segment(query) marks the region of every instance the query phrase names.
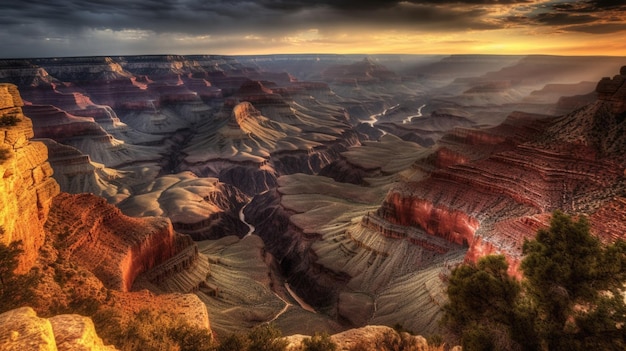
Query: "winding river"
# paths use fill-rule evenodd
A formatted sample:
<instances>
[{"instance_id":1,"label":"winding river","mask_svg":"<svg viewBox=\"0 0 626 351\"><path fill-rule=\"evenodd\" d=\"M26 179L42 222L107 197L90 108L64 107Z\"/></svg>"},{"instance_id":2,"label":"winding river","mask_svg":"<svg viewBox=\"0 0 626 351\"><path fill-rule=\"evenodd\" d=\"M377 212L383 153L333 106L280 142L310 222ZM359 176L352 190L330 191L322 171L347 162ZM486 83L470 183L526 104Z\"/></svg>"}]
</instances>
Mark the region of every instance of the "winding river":
<instances>
[{"instance_id":1,"label":"winding river","mask_svg":"<svg viewBox=\"0 0 626 351\"><path fill-rule=\"evenodd\" d=\"M305 310L313 313L317 313L313 307L308 304L293 291L290 287L288 283L285 283L284 287L291 297L299 304L301 308ZM239 218L242 222L248 226L249 230L244 237L254 234L255 228L254 226L246 221L244 211L247 206L251 203L252 199L243 206L239 212ZM293 305L287 301L274 291L274 293L277 297L285 303L284 308L280 311L277 314L271 321L274 321L287 311L287 309ZM266 192L260 193L262 194Z\"/></svg>"},{"instance_id":2,"label":"winding river","mask_svg":"<svg viewBox=\"0 0 626 351\"><path fill-rule=\"evenodd\" d=\"M418 118L423 116L421 110L427 105L423 104L418 108L417 113L416 115L409 116L405 118L402 122L404 124L411 123L414 118Z\"/></svg>"},{"instance_id":3,"label":"winding river","mask_svg":"<svg viewBox=\"0 0 626 351\"><path fill-rule=\"evenodd\" d=\"M393 106L384 110L383 112L377 114L371 115L369 119L361 122L364 123L370 124L370 126L374 127L374 124L378 122L378 118L379 118L386 115L388 112L393 110L399 107L401 105L397 104Z\"/></svg>"}]
</instances>

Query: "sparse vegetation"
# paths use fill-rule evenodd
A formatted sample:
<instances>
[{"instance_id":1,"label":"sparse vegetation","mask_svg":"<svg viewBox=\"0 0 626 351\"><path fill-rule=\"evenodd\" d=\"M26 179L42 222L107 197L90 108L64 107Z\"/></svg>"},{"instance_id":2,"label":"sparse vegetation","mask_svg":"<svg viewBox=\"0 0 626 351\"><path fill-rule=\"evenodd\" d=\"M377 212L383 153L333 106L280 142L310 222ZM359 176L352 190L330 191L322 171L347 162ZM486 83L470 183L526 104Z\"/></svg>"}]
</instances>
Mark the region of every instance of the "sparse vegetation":
<instances>
[{"instance_id":1,"label":"sparse vegetation","mask_svg":"<svg viewBox=\"0 0 626 351\"><path fill-rule=\"evenodd\" d=\"M107 343L113 344L121 351L149 350L162 351L211 351L216 349L211 335L208 331L193 326L179 319L173 318L166 314L148 310L140 310L134 318L124 322L119 312L107 307L100 310L92 317L99 335Z\"/></svg>"},{"instance_id":2,"label":"sparse vegetation","mask_svg":"<svg viewBox=\"0 0 626 351\"><path fill-rule=\"evenodd\" d=\"M250 342L245 334L236 333L232 334L223 340L217 348L217 351L228 351L245 350L249 350Z\"/></svg>"},{"instance_id":3,"label":"sparse vegetation","mask_svg":"<svg viewBox=\"0 0 626 351\"><path fill-rule=\"evenodd\" d=\"M396 330L389 330L372 342L371 340L362 340L350 348L351 351L370 351L374 350L381 351L443 351L445 347L443 344L435 346L420 344L415 343L414 336L406 332L399 332Z\"/></svg>"},{"instance_id":4,"label":"sparse vegetation","mask_svg":"<svg viewBox=\"0 0 626 351\"><path fill-rule=\"evenodd\" d=\"M1 163L9 159L11 159L10 158L12 154L11 149L3 147L0 147L0 163Z\"/></svg>"},{"instance_id":5,"label":"sparse vegetation","mask_svg":"<svg viewBox=\"0 0 626 351\"><path fill-rule=\"evenodd\" d=\"M17 115L11 114L7 114L0 117L0 127L5 126L13 126L18 125L16 124L20 122L19 116L18 118Z\"/></svg>"},{"instance_id":6,"label":"sparse vegetation","mask_svg":"<svg viewBox=\"0 0 626 351\"><path fill-rule=\"evenodd\" d=\"M287 342L281 338L282 334L273 324L266 324L265 325L257 326L245 335L239 334L233 334L228 337L221 343L217 349L219 351L281 351L285 350L287 346Z\"/></svg>"},{"instance_id":7,"label":"sparse vegetation","mask_svg":"<svg viewBox=\"0 0 626 351\"><path fill-rule=\"evenodd\" d=\"M624 301L624 282L626 278L626 243L620 241L604 247L589 231L589 225L584 217L576 221L561 212L555 212L549 228L539 230L535 240L525 242L522 250L525 255L521 267L525 277L521 284L506 274L508 266L503 256L487 256L474 265L461 266L452 273L448 290L449 302L445 309L444 324L461 339L464 350L553 350L626 349L626 305Z\"/></svg>"},{"instance_id":8,"label":"sparse vegetation","mask_svg":"<svg viewBox=\"0 0 626 351\"><path fill-rule=\"evenodd\" d=\"M337 344L335 344L327 333L320 334L316 333L315 335L309 338L303 340L303 351L333 351L337 350Z\"/></svg>"}]
</instances>

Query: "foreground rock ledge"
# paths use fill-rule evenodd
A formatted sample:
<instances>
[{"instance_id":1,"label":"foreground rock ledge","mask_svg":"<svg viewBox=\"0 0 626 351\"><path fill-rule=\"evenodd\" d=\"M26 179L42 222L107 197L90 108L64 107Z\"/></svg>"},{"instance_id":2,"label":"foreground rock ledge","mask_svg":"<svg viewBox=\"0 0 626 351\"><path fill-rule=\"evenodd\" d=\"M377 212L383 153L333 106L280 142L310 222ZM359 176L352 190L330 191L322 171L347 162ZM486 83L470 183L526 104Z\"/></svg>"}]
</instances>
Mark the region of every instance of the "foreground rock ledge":
<instances>
[{"instance_id":1,"label":"foreground rock ledge","mask_svg":"<svg viewBox=\"0 0 626 351\"><path fill-rule=\"evenodd\" d=\"M116 351L116 347L104 345L102 340L96 333L94 325L90 318L74 314L70 315L60 315L47 319L38 317L33 309L29 307L23 307L0 314L0 350L9 351L24 351L29 350L52 351Z\"/></svg>"},{"instance_id":2,"label":"foreground rock ledge","mask_svg":"<svg viewBox=\"0 0 626 351\"><path fill-rule=\"evenodd\" d=\"M369 325L364 327L352 329L332 335L330 338L337 346L337 350L350 350L356 346L366 344L373 348L377 343L384 339L386 335L390 333L397 335L397 332L392 328L386 326L374 325ZM283 338L288 342L287 350L294 351L301 350L302 344L304 340L309 338L309 336L303 335L294 335ZM418 350L428 350L429 346L427 340L422 336L405 334L404 337ZM461 347L458 346L451 348L451 351L461 351Z\"/></svg>"}]
</instances>

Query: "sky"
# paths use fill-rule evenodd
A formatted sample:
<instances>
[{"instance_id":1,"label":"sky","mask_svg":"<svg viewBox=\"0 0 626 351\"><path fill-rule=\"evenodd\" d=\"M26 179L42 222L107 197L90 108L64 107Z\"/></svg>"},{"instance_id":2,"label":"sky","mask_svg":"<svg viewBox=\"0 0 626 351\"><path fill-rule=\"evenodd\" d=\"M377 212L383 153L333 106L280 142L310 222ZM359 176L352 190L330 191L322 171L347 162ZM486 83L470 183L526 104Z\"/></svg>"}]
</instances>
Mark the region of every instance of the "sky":
<instances>
[{"instance_id":1,"label":"sky","mask_svg":"<svg viewBox=\"0 0 626 351\"><path fill-rule=\"evenodd\" d=\"M110 55L168 54L222 54L229 55L302 53L371 54L544 54L569 55L607 55L626 56L626 0L383 0L379 1L369 0L259 0L0 0L0 58L13 58Z\"/></svg>"}]
</instances>

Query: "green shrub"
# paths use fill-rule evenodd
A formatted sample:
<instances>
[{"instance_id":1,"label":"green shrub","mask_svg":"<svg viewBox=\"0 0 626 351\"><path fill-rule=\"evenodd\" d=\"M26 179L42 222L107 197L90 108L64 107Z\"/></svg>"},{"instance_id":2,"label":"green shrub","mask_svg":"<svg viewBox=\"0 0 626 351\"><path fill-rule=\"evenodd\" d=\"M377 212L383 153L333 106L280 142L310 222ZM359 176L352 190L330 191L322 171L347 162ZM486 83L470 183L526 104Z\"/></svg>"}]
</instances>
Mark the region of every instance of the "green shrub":
<instances>
[{"instance_id":1,"label":"green shrub","mask_svg":"<svg viewBox=\"0 0 626 351\"><path fill-rule=\"evenodd\" d=\"M0 126L15 126L21 120L15 115L5 115L1 117L0 118Z\"/></svg>"},{"instance_id":2,"label":"green shrub","mask_svg":"<svg viewBox=\"0 0 626 351\"><path fill-rule=\"evenodd\" d=\"M172 318L166 314L148 310L141 310L134 317L124 323L119 312L109 308L104 308L97 312L92 318L99 336L107 343L115 345L121 351L157 350L168 351L211 351L215 349L211 334L206 330L195 327L179 319Z\"/></svg>"},{"instance_id":3,"label":"green shrub","mask_svg":"<svg viewBox=\"0 0 626 351\"><path fill-rule=\"evenodd\" d=\"M249 339L248 339L247 335L236 333L237 334L232 334L222 341L218 347L217 346L217 351L244 351L249 349L250 343Z\"/></svg>"},{"instance_id":4,"label":"green shrub","mask_svg":"<svg viewBox=\"0 0 626 351\"><path fill-rule=\"evenodd\" d=\"M450 277L448 291L449 303L444 309L444 322L451 332L460 336L464 350L557 350L626 349L626 304L623 299L626 276L626 243L621 240L609 245L602 245L598 239L590 234L590 225L584 217L577 221L558 211L553 214L549 228L539 230L535 239L525 242L523 247L524 258L520 264L525 277L521 284L506 274L508 266L503 256L488 256L480 259L477 265L464 265L455 269Z\"/></svg>"},{"instance_id":5,"label":"green shrub","mask_svg":"<svg viewBox=\"0 0 626 351\"><path fill-rule=\"evenodd\" d=\"M180 351L211 351L215 349L212 337L206 330L194 327L186 323L179 323L168 329L169 337L177 343L180 348Z\"/></svg>"},{"instance_id":6,"label":"green shrub","mask_svg":"<svg viewBox=\"0 0 626 351\"><path fill-rule=\"evenodd\" d=\"M11 149L2 147L0 147L0 162L6 161L7 160L11 158L12 154L12 153Z\"/></svg>"},{"instance_id":7,"label":"green shrub","mask_svg":"<svg viewBox=\"0 0 626 351\"><path fill-rule=\"evenodd\" d=\"M15 241L8 245L0 243L0 313L19 307L28 305L32 305L35 295L35 291L41 276L33 270L27 274L19 275L14 272L19 263L19 257L23 252L21 241Z\"/></svg>"},{"instance_id":8,"label":"green shrub","mask_svg":"<svg viewBox=\"0 0 626 351\"><path fill-rule=\"evenodd\" d=\"M284 351L287 346L287 342L281 338L282 334L273 324L265 324L256 327L246 334L232 334L224 340L222 342L217 348L218 351Z\"/></svg>"},{"instance_id":9,"label":"green shrub","mask_svg":"<svg viewBox=\"0 0 626 351\"><path fill-rule=\"evenodd\" d=\"M286 349L287 343L285 340L281 339L282 335L281 331L271 324L267 324L256 327L247 335L250 342L249 351L282 351Z\"/></svg>"},{"instance_id":10,"label":"green shrub","mask_svg":"<svg viewBox=\"0 0 626 351\"><path fill-rule=\"evenodd\" d=\"M335 344L327 333L318 334L316 333L313 337L309 338L303 340L304 351L333 351L337 350L337 344Z\"/></svg>"}]
</instances>

